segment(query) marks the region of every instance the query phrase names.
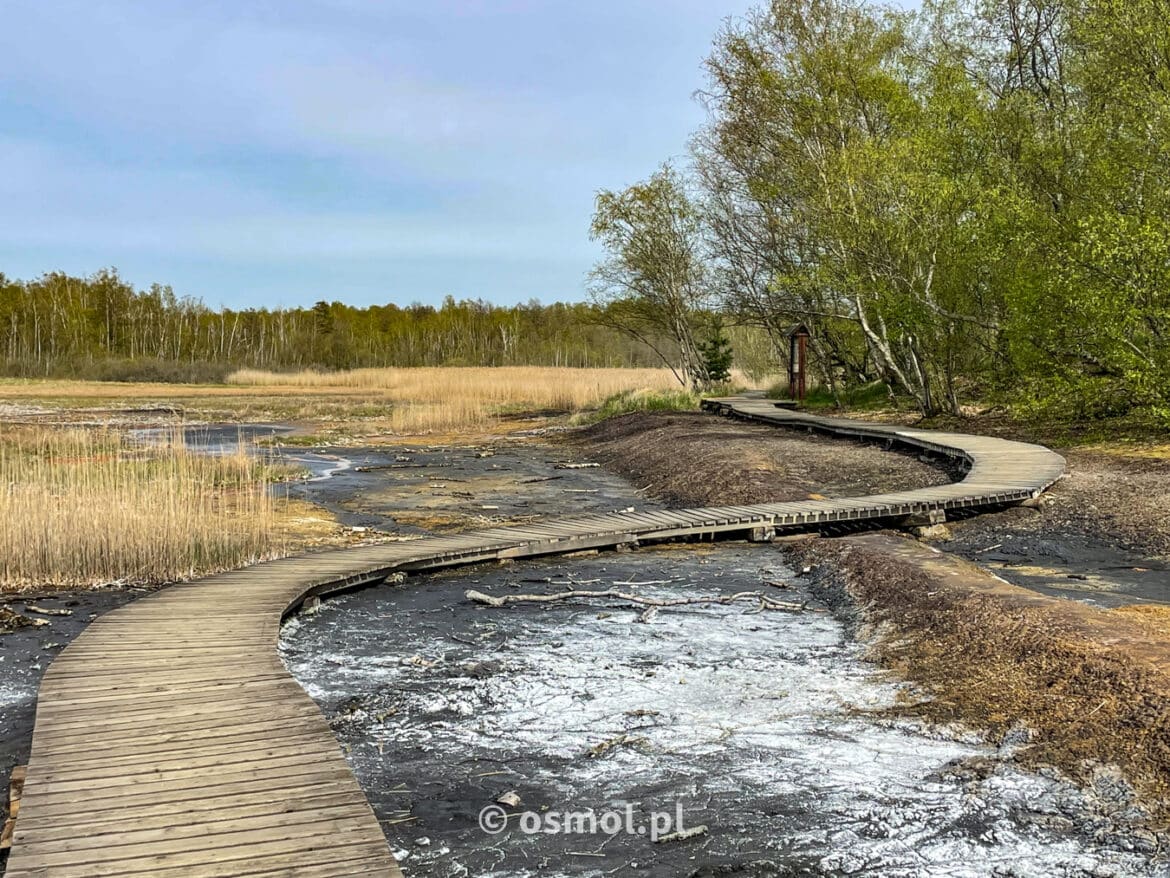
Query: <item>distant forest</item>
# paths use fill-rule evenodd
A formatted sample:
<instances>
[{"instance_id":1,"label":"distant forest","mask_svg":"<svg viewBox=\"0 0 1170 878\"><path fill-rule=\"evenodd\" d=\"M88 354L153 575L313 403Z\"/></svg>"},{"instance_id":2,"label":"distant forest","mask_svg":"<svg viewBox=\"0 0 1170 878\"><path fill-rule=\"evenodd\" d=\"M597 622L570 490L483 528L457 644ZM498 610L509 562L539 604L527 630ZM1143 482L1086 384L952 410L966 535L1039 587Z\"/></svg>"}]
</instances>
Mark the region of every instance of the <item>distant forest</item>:
<instances>
[{"instance_id":1,"label":"distant forest","mask_svg":"<svg viewBox=\"0 0 1170 878\"><path fill-rule=\"evenodd\" d=\"M84 278L54 272L32 281L19 281L0 276L0 369L4 375L22 377L71 377L112 380L217 381L236 368L249 367L275 370L338 369L365 367L543 365L581 367L638 367L662 365L658 352L672 341L651 335L639 340L616 328L608 307L591 304L525 304L503 307L480 301L456 301L449 296L440 307L419 304L358 307L323 300L308 308L215 310L197 299L177 296L170 287L157 285L140 292L110 269ZM739 342L741 365L759 375L778 369L764 334L740 327L726 331Z\"/></svg>"}]
</instances>

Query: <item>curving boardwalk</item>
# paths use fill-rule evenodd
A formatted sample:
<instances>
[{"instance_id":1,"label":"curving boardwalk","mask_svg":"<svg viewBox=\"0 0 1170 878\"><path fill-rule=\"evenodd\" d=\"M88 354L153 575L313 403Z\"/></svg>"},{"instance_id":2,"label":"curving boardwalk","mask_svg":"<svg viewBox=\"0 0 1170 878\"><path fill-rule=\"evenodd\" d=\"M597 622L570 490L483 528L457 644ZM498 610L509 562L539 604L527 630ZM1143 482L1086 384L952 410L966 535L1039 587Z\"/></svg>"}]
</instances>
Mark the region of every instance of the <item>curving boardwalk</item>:
<instances>
[{"instance_id":1,"label":"curving boardwalk","mask_svg":"<svg viewBox=\"0 0 1170 878\"><path fill-rule=\"evenodd\" d=\"M998 439L891 427L782 411L763 400L731 398L706 401L706 408L735 416L908 447L954 458L968 467L965 479L950 485L855 498L657 512L603 514L284 559L170 588L99 618L54 661L41 683L32 751L7 872L8 878L98 878L102 876L159 876L170 878L399 876L382 831L319 710L285 670L275 651L281 619L307 597L379 582L391 573L656 540L744 532L759 540L779 531L809 529L840 521L896 520L933 511L1017 503L1036 496L1062 475L1064 460L1046 448Z\"/></svg>"}]
</instances>

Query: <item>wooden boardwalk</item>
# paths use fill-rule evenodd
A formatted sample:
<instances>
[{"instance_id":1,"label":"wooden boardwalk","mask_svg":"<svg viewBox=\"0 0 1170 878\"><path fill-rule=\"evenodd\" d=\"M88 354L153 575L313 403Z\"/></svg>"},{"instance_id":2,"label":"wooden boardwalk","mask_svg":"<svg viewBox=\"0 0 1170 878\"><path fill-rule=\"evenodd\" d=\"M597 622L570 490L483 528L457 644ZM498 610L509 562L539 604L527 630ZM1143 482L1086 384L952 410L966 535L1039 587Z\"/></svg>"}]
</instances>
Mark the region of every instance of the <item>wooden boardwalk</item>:
<instances>
[{"instance_id":1,"label":"wooden boardwalk","mask_svg":"<svg viewBox=\"0 0 1170 878\"><path fill-rule=\"evenodd\" d=\"M779 410L764 400L708 400L706 407L726 414L908 447L953 458L969 468L965 479L951 485L856 498L656 512L602 514L284 559L166 589L99 618L57 657L41 681L33 745L7 872L8 878L98 878L102 876L159 876L170 878L399 876L379 825L320 711L285 670L276 652L281 619L307 597L379 582L394 572L607 547L632 542L747 532L755 537L858 520L890 520L940 510L1013 504L1037 496L1063 473L1064 459L1042 447L996 439L874 425Z\"/></svg>"}]
</instances>

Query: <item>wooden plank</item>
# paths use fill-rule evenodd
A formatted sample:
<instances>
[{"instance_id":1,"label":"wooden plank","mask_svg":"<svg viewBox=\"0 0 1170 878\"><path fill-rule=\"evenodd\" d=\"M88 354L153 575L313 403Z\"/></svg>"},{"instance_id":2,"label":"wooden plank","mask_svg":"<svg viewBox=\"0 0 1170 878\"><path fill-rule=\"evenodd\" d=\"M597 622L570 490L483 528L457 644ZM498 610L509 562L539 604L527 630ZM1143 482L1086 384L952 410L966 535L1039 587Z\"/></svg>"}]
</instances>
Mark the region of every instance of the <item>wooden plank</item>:
<instances>
[{"instance_id":1,"label":"wooden plank","mask_svg":"<svg viewBox=\"0 0 1170 878\"><path fill-rule=\"evenodd\" d=\"M290 790L282 796L262 793L236 797L228 809L223 799L213 799L203 808L195 807L198 803L180 803L137 810L127 809L94 814L86 819L86 840L99 836L103 837L128 831L163 830L172 827L212 827L220 822L272 814L295 814L304 810L345 805L353 802L352 788L335 785L322 785L314 791ZM78 827L59 820L51 825L23 825L18 834L23 842L35 839L37 845L63 841L71 843L79 843ZM199 815L200 810L212 813Z\"/></svg>"},{"instance_id":2,"label":"wooden plank","mask_svg":"<svg viewBox=\"0 0 1170 878\"><path fill-rule=\"evenodd\" d=\"M15 831L15 823L20 811L23 789L27 774L27 766L17 765L12 769L7 794L8 816L0 832L0 852L11 848Z\"/></svg>"},{"instance_id":3,"label":"wooden plank","mask_svg":"<svg viewBox=\"0 0 1170 878\"><path fill-rule=\"evenodd\" d=\"M256 784L237 783L209 789L205 796L181 795L168 801L158 800L121 803L111 799L102 807L90 810L78 807L33 814L25 812L16 831L16 838L34 841L56 835L89 837L91 828L97 833L110 831L110 823L121 829L144 820L153 820L162 825L170 825L169 821L205 823L220 819L242 807L285 812L311 807L316 795L336 794L353 801L355 789L352 775L334 768L330 771Z\"/></svg>"}]
</instances>

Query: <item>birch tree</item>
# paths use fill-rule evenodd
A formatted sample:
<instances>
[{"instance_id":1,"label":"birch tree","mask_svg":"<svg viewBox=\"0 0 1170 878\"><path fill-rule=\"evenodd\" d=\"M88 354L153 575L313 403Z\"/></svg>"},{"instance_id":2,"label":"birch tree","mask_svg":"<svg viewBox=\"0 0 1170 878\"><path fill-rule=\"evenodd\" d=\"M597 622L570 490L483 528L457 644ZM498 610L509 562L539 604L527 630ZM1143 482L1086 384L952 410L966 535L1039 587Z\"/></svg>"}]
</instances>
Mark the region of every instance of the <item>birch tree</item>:
<instances>
[{"instance_id":1,"label":"birch tree","mask_svg":"<svg viewBox=\"0 0 1170 878\"><path fill-rule=\"evenodd\" d=\"M590 233L607 250L607 257L591 271L592 290L597 300L606 306L606 319L617 328L653 348L684 386L697 390L710 385L710 376L695 337L702 310L709 300L708 273L703 254L703 233L699 211L689 196L682 176L666 163L647 180L619 192L604 190L597 194Z\"/></svg>"}]
</instances>

